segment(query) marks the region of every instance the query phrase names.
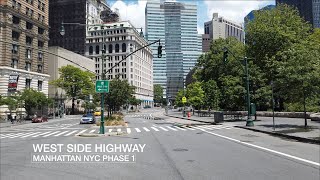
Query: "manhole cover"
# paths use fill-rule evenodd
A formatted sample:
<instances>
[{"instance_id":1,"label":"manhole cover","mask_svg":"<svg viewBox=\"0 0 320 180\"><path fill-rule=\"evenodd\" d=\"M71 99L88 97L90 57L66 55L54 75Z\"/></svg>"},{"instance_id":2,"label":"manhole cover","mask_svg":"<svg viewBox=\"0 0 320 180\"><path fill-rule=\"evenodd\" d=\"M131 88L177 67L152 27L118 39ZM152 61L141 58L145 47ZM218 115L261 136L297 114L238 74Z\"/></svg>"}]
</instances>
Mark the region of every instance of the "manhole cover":
<instances>
[{"instance_id":1,"label":"manhole cover","mask_svg":"<svg viewBox=\"0 0 320 180\"><path fill-rule=\"evenodd\" d=\"M203 134L203 132L197 132L199 133L195 133L198 134Z\"/></svg>"},{"instance_id":2,"label":"manhole cover","mask_svg":"<svg viewBox=\"0 0 320 180\"><path fill-rule=\"evenodd\" d=\"M187 160L187 162L194 162L196 160Z\"/></svg>"},{"instance_id":3,"label":"manhole cover","mask_svg":"<svg viewBox=\"0 0 320 180\"><path fill-rule=\"evenodd\" d=\"M188 151L188 149L178 148L174 149L173 150L173 151L177 151L180 152L184 151Z\"/></svg>"}]
</instances>

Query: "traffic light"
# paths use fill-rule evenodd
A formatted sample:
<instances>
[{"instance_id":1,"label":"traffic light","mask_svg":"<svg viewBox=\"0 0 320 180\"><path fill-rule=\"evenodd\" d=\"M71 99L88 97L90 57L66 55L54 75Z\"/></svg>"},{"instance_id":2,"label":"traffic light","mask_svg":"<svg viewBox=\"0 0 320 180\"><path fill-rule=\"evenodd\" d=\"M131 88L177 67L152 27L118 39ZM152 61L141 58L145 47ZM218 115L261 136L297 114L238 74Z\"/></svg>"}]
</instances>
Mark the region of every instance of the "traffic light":
<instances>
[{"instance_id":1,"label":"traffic light","mask_svg":"<svg viewBox=\"0 0 320 180\"><path fill-rule=\"evenodd\" d=\"M223 60L225 64L227 62L228 54L228 50L226 49L224 49L223 56Z\"/></svg>"},{"instance_id":2,"label":"traffic light","mask_svg":"<svg viewBox=\"0 0 320 180\"><path fill-rule=\"evenodd\" d=\"M162 46L160 44L158 47L158 58L161 58L162 56Z\"/></svg>"}]
</instances>

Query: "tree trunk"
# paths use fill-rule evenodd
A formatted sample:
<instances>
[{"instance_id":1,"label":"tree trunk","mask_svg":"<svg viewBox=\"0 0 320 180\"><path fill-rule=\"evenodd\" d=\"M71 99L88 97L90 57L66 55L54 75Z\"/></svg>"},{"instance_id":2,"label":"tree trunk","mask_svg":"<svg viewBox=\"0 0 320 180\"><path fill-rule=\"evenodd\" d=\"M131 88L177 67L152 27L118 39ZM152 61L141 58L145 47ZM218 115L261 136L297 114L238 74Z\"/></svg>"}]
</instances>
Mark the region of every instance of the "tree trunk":
<instances>
[{"instance_id":1,"label":"tree trunk","mask_svg":"<svg viewBox=\"0 0 320 180\"><path fill-rule=\"evenodd\" d=\"M74 115L75 113L75 102L74 104L75 98L72 98L72 110L71 114Z\"/></svg>"}]
</instances>

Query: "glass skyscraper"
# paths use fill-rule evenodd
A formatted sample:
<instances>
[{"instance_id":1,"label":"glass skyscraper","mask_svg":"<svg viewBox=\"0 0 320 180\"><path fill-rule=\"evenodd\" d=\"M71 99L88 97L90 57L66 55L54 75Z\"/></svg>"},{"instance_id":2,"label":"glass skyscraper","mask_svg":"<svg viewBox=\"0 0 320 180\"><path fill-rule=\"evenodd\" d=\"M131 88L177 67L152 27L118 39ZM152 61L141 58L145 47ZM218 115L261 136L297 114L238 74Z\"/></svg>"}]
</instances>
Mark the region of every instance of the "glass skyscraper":
<instances>
[{"instance_id":1,"label":"glass skyscraper","mask_svg":"<svg viewBox=\"0 0 320 180\"><path fill-rule=\"evenodd\" d=\"M145 11L146 31L146 39L151 42L160 39L163 47L163 56L160 58L154 57L153 62L153 66L154 84L160 84L164 89L164 97L168 97L170 99L174 99L178 90L184 88L184 80L190 69L194 67L196 62L202 51L201 36L198 35L197 30L197 4L188 4L177 2L165 2L158 0L148 1ZM156 55L158 44L155 44L151 47Z\"/></svg>"}]
</instances>

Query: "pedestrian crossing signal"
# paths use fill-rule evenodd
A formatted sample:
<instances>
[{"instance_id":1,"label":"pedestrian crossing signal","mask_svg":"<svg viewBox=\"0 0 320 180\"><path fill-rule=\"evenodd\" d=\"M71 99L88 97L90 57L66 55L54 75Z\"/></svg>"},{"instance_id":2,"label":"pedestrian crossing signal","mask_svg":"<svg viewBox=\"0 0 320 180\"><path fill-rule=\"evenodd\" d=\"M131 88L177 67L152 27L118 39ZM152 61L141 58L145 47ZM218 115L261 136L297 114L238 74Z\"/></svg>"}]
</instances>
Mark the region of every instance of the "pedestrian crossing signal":
<instances>
[{"instance_id":1,"label":"pedestrian crossing signal","mask_svg":"<svg viewBox=\"0 0 320 180\"><path fill-rule=\"evenodd\" d=\"M225 49L223 55L223 60L225 64L227 61L228 55L228 51L229 50Z\"/></svg>"},{"instance_id":2,"label":"pedestrian crossing signal","mask_svg":"<svg viewBox=\"0 0 320 180\"><path fill-rule=\"evenodd\" d=\"M160 44L158 47L158 58L161 58L162 56L162 46Z\"/></svg>"}]
</instances>

